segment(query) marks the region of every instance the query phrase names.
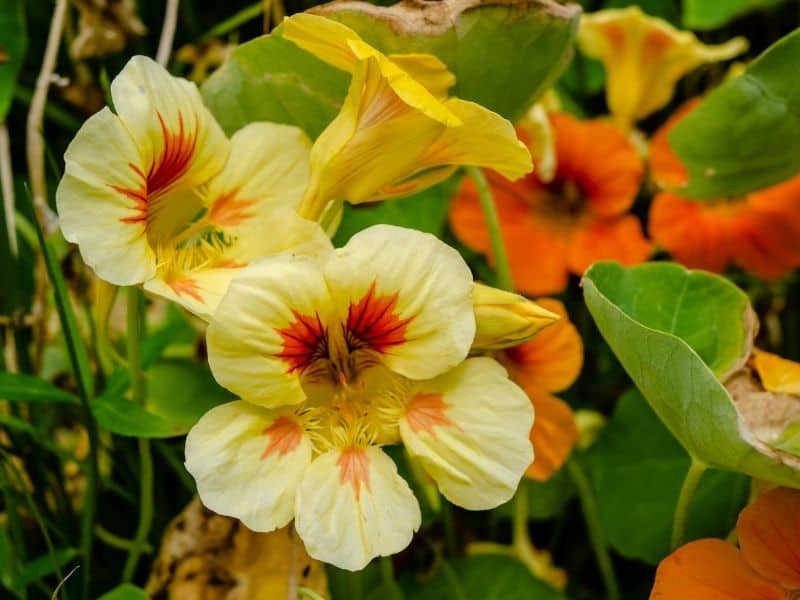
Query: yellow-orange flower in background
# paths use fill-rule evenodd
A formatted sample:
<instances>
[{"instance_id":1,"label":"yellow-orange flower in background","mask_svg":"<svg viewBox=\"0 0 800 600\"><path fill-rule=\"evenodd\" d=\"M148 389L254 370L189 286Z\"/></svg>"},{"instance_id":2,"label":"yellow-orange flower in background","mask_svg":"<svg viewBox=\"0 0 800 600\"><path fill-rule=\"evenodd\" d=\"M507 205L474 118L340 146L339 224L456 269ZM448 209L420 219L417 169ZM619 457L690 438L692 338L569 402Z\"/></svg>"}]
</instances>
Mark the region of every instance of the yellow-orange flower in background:
<instances>
[{"instance_id":1,"label":"yellow-orange flower in background","mask_svg":"<svg viewBox=\"0 0 800 600\"><path fill-rule=\"evenodd\" d=\"M660 562L650 600L789 600L797 597L800 587L800 491L787 488L775 488L762 496L741 512L737 524L739 549L721 540L705 539L688 543Z\"/></svg>"},{"instance_id":2,"label":"yellow-orange flower in background","mask_svg":"<svg viewBox=\"0 0 800 600\"><path fill-rule=\"evenodd\" d=\"M629 265L641 262L649 256L651 249L637 217L627 212L635 200L643 174L643 161L633 144L614 126L598 120L583 121L569 115L560 113L550 115L555 140L557 164L554 178L546 184L534 172L514 184L490 172L488 178L497 207L515 285L519 291L533 296L562 292L567 285L569 273L582 274L589 265L599 260L612 259ZM450 221L456 236L470 248L486 253L490 251L489 237L474 183L466 178L450 208Z\"/></svg>"},{"instance_id":3,"label":"yellow-orange flower in background","mask_svg":"<svg viewBox=\"0 0 800 600\"><path fill-rule=\"evenodd\" d=\"M565 307L558 300L545 298L536 301L541 307L561 317L559 321L539 332L534 339L516 347L507 349L497 354L498 359L508 370L510 377L526 391L534 407L536 418L531 433L531 440L537 456L526 472L526 476L539 481L548 480L563 464L580 437L573 412L565 402L553 395L570 387L578 377L583 364L583 345L578 331L569 320Z\"/></svg>"},{"instance_id":4,"label":"yellow-orange flower in background","mask_svg":"<svg viewBox=\"0 0 800 600\"><path fill-rule=\"evenodd\" d=\"M325 251L330 244L317 224L300 218L295 211L308 181L310 142L298 128L270 123L254 123L240 129L229 141L202 102L195 84L170 75L163 67L143 56L133 57L110 85L116 113L105 107L85 122L65 153L65 172L55 195L64 238L77 244L83 258L100 278L116 285L143 284L146 290L168 297L207 319L235 273L254 259L279 251L312 252Z\"/></svg>"},{"instance_id":5,"label":"yellow-orange flower in background","mask_svg":"<svg viewBox=\"0 0 800 600\"><path fill-rule=\"evenodd\" d=\"M394 554L406 547L422 521L418 502L382 446L401 442L451 502L472 510L493 508L510 499L533 456L529 435L534 416L530 401L497 361L487 357L467 358L476 330L470 269L456 251L429 234L379 224L357 234L344 246L321 260L286 255L269 257L253 264L233 280L208 329L209 364L218 381L243 399L216 407L204 415L186 437L186 467L195 478L202 502L212 510L238 518L255 531L269 531L292 521L311 556L346 569L361 570L374 556Z\"/></svg>"},{"instance_id":6,"label":"yellow-orange flower in background","mask_svg":"<svg viewBox=\"0 0 800 600\"><path fill-rule=\"evenodd\" d=\"M800 363L796 362L762 350L754 349L752 359L753 365L765 390L770 392L800 396Z\"/></svg>"},{"instance_id":7,"label":"yellow-orange flower in background","mask_svg":"<svg viewBox=\"0 0 800 600\"><path fill-rule=\"evenodd\" d=\"M796 176L777 185L738 197L707 201L694 201L680 197L680 191L662 191L654 197L649 216L649 232L654 241L668 251L678 261L689 267L721 272L731 263L766 279L777 278L800 266L800 177ZM685 169L668 144L668 134L699 101L691 101L678 110L654 136L650 144L651 172L654 181L663 187L676 188L687 182L688 176Z\"/></svg>"},{"instance_id":8,"label":"yellow-orange flower in background","mask_svg":"<svg viewBox=\"0 0 800 600\"><path fill-rule=\"evenodd\" d=\"M311 183L305 193L300 213L310 218L317 218L331 200L345 200L354 204L407 195L446 179L459 165L475 165L493 169L510 179L515 179L532 170L531 154L517 138L512 125L501 116L475 103L447 97L447 90L454 82L454 77L437 57L423 54L385 55L367 44L353 31L344 25L320 16L303 13L285 19L282 36L335 67L352 73L350 87L340 112L315 142L311 154Z\"/></svg>"},{"instance_id":9,"label":"yellow-orange flower in background","mask_svg":"<svg viewBox=\"0 0 800 600\"><path fill-rule=\"evenodd\" d=\"M581 19L578 40L580 47L584 53L603 62L607 73L606 96L609 110L625 129L667 104L672 97L675 85L679 79L702 64L730 59L747 50L749 44L745 38L738 37L719 45L706 45L699 41L693 33L676 29L664 20L646 15L639 7L633 6L627 8L603 10L585 15Z\"/></svg>"}]
</instances>

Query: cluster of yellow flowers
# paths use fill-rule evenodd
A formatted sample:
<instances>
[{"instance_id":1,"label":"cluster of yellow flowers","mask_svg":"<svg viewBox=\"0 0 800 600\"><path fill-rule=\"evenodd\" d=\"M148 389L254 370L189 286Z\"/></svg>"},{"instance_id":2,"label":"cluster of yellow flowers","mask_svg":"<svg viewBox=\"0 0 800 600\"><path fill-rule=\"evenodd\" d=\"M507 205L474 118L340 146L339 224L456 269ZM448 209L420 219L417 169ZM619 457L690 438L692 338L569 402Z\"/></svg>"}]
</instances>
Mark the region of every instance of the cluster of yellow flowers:
<instances>
[{"instance_id":1,"label":"cluster of yellow flowers","mask_svg":"<svg viewBox=\"0 0 800 600\"><path fill-rule=\"evenodd\" d=\"M186 463L206 507L237 518L256 531L270 531L293 520L311 556L347 569L360 569L375 556L393 554L408 545L421 520L418 502L381 446L401 442L448 499L469 509L489 509L509 500L534 456L529 437L533 420L531 402L495 359L469 355L518 344L559 317L521 297L475 284L469 269L457 252L429 234L385 225L374 226L354 236L344 248L334 249L328 237L341 216L342 202L361 203L403 196L449 177L460 164L487 167L512 180L532 170L530 154L506 119L476 104L446 95L455 78L431 55L384 55L340 23L305 13L286 19L282 36L353 77L340 112L313 144L294 126L253 122L227 138L190 83L172 76L148 58L134 57L111 84L114 111L106 108L87 120L66 152L66 171L56 194L62 229L100 278L116 285L135 285L176 302L207 321L208 359L216 379L242 399L211 409L187 435Z\"/></svg>"}]
</instances>

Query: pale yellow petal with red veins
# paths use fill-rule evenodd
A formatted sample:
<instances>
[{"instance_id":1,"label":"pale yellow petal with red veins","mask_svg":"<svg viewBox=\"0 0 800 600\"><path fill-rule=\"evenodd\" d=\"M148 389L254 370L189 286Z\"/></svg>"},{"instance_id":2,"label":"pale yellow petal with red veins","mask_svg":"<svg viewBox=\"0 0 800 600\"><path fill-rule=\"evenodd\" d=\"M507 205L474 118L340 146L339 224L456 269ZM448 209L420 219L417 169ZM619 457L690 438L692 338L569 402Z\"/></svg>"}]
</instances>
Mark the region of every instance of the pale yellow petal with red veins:
<instances>
[{"instance_id":1,"label":"pale yellow petal with red veins","mask_svg":"<svg viewBox=\"0 0 800 600\"><path fill-rule=\"evenodd\" d=\"M444 496L457 505L474 511L494 508L512 497L525 471L533 459L533 451L529 438L533 420L533 409L527 395L507 377L505 369L493 359L481 357L469 359L448 373L429 381L418 383L399 423L402 440L411 455L418 458L426 472L435 480Z\"/></svg>"},{"instance_id":2,"label":"pale yellow petal with red veins","mask_svg":"<svg viewBox=\"0 0 800 600\"><path fill-rule=\"evenodd\" d=\"M145 290L176 302L202 319L210 320L233 278L252 262L265 257L285 253L308 256L321 261L333 251L330 240L319 224L302 218L290 207L278 204L257 217L245 220L236 227L227 248L205 243L174 252L190 254L184 261L179 257L167 269L160 269L156 276L144 284ZM227 230L220 230L221 235L229 235Z\"/></svg>"},{"instance_id":3,"label":"pale yellow petal with red veins","mask_svg":"<svg viewBox=\"0 0 800 600\"><path fill-rule=\"evenodd\" d=\"M456 251L430 234L387 225L375 225L356 234L343 248L336 250L324 267L326 279L344 327L349 348L372 350L382 363L391 370L412 379L428 379L446 371L466 359L475 333L475 319L472 304L472 275L467 265Z\"/></svg>"},{"instance_id":4,"label":"pale yellow petal with red veins","mask_svg":"<svg viewBox=\"0 0 800 600\"><path fill-rule=\"evenodd\" d=\"M223 169L209 183L204 202L208 211L206 218L211 224L233 234L240 226L254 220L261 222L273 232L271 212L278 204L297 208L308 183L310 174L309 158L311 142L302 130L293 126L263 122L248 124L233 135L230 141L230 153Z\"/></svg>"},{"instance_id":5,"label":"pale yellow petal with red veins","mask_svg":"<svg viewBox=\"0 0 800 600\"><path fill-rule=\"evenodd\" d=\"M421 523L421 512L417 501L408 485L399 475L393 461L378 447L331 450L315 459L307 470L297 492L295 508L295 526L310 556L344 569L361 570L373 558L397 553L407 547Z\"/></svg>"},{"instance_id":6,"label":"pale yellow petal with red veins","mask_svg":"<svg viewBox=\"0 0 800 600\"><path fill-rule=\"evenodd\" d=\"M185 448L186 468L196 481L198 493L204 505L215 512L240 519L247 527L255 531L269 531L286 525L293 517L296 491L311 460L312 445L296 418L290 412L270 410L241 401L235 401L215 407L205 414L188 434Z\"/></svg>"},{"instance_id":7,"label":"pale yellow petal with red veins","mask_svg":"<svg viewBox=\"0 0 800 600\"><path fill-rule=\"evenodd\" d=\"M155 256L146 236L146 222L139 219L142 197L125 193L124 190L136 189L140 182L139 175L128 166L139 162L139 151L130 135L118 118L107 107L85 121L65 152L65 170L56 192L56 200L62 232L67 240L77 244L85 263L91 267L100 278L116 285L138 284L152 277L156 268Z\"/></svg>"},{"instance_id":8,"label":"pale yellow petal with red veins","mask_svg":"<svg viewBox=\"0 0 800 600\"><path fill-rule=\"evenodd\" d=\"M218 382L245 400L265 406L275 406L299 403L305 399L300 376L307 377L316 360L327 356L327 330L332 307L326 283L319 267L311 258L284 254L263 259L250 265L234 278L214 314L207 331L208 359L213 373Z\"/></svg>"},{"instance_id":9,"label":"pale yellow petal with red veins","mask_svg":"<svg viewBox=\"0 0 800 600\"><path fill-rule=\"evenodd\" d=\"M130 196L139 195L143 197L139 218L150 226L156 221L170 221L157 225L164 235L177 231L192 214L174 214L180 211L175 207L164 208L174 199L168 197L171 191L199 186L221 171L228 157L228 141L222 130L204 104L194 83L172 76L162 67L150 59L142 56L134 56L111 83L111 92L115 111L129 132L140 151L140 160L128 167L139 176L138 186L125 190Z\"/></svg>"}]
</instances>

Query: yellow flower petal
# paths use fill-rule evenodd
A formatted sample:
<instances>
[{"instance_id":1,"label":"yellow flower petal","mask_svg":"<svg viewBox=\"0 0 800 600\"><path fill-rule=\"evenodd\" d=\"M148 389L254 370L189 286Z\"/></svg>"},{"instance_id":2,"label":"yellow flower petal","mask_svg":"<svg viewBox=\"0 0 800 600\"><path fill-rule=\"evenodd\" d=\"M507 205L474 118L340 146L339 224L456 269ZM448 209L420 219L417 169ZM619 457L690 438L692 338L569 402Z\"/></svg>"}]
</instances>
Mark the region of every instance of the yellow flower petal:
<instances>
[{"instance_id":1,"label":"yellow flower petal","mask_svg":"<svg viewBox=\"0 0 800 600\"><path fill-rule=\"evenodd\" d=\"M447 95L447 90L455 84L455 77L438 57L428 54L418 54L389 54L388 58L414 79L421 84L432 94L437 98L444 99Z\"/></svg>"},{"instance_id":2,"label":"yellow flower petal","mask_svg":"<svg viewBox=\"0 0 800 600\"><path fill-rule=\"evenodd\" d=\"M467 355L475 333L475 321L472 303L472 278L469 268L457 252L430 234L387 225L375 225L353 236L346 246L338 250L325 266L325 275L334 302L339 309L348 311L348 319L365 331L366 342L373 338L379 348L382 341L390 342L380 356L381 361L392 371L413 379L426 379L440 374L461 362ZM385 331L372 324L387 313L387 301L397 324Z\"/></svg>"},{"instance_id":3,"label":"yellow flower petal","mask_svg":"<svg viewBox=\"0 0 800 600\"><path fill-rule=\"evenodd\" d=\"M447 108L463 122L463 126L447 128L419 159L418 168L424 169L446 165L469 165L493 169L511 181L518 179L533 169L533 165L529 149L518 139L512 124L500 115L477 104L456 98L452 98L445 102Z\"/></svg>"},{"instance_id":4,"label":"yellow flower petal","mask_svg":"<svg viewBox=\"0 0 800 600\"><path fill-rule=\"evenodd\" d=\"M284 19L280 31L282 37L294 43L303 49L338 69L352 73L358 61L348 43L351 40L356 40L360 39L359 35L348 27L336 21L321 16L308 13L299 13Z\"/></svg>"},{"instance_id":5,"label":"yellow flower petal","mask_svg":"<svg viewBox=\"0 0 800 600\"><path fill-rule=\"evenodd\" d=\"M748 46L746 38L738 37L723 44L712 46L702 44L692 32L677 30L664 20L648 16L636 6L620 9L609 9L586 15L581 20L578 41L583 52L604 62L607 74L607 101L611 112L627 127L664 106L672 97L676 81L701 64L729 59L745 51Z\"/></svg>"},{"instance_id":6,"label":"yellow flower petal","mask_svg":"<svg viewBox=\"0 0 800 600\"><path fill-rule=\"evenodd\" d=\"M186 440L186 468L196 480L198 493L204 505L217 513L237 518L254 531L270 531L288 524L294 513L295 493L306 469L311 462L312 445L293 416L255 406L242 401L235 401L215 407L205 414L189 433Z\"/></svg>"},{"instance_id":7,"label":"yellow flower petal","mask_svg":"<svg viewBox=\"0 0 800 600\"><path fill-rule=\"evenodd\" d=\"M300 380L301 366L319 351L319 344L324 343L323 326L329 319L332 307L326 283L318 266L311 258L282 255L266 258L249 266L233 280L214 314L207 332L209 363L217 381L247 401L270 407L299 403L306 398Z\"/></svg>"},{"instance_id":8,"label":"yellow flower petal","mask_svg":"<svg viewBox=\"0 0 800 600\"><path fill-rule=\"evenodd\" d=\"M153 276L156 266L155 257L146 237L146 221L139 218L142 200L124 190L135 190L140 183L139 176L127 165L139 163L139 151L130 135L121 122L109 109L105 108L88 119L81 128L65 152L65 172L56 192L56 200L62 232L67 240L77 244L84 262L94 270L99 277L116 285L128 285L140 283Z\"/></svg>"},{"instance_id":9,"label":"yellow flower petal","mask_svg":"<svg viewBox=\"0 0 800 600\"><path fill-rule=\"evenodd\" d=\"M111 92L115 111L132 136L141 153L146 179L146 191L149 196L164 194L169 190L196 186L204 183L223 168L228 155L228 141L220 127L203 103L196 85L186 80L172 76L162 67L147 57L135 55L111 83Z\"/></svg>"},{"instance_id":10,"label":"yellow flower petal","mask_svg":"<svg viewBox=\"0 0 800 600\"><path fill-rule=\"evenodd\" d=\"M397 553L407 546L421 523L421 514L418 503L408 485L398 474L394 462L378 447L368 447L329 451L315 459L307 470L297 493L295 509L295 526L310 556L344 569L361 570L373 558Z\"/></svg>"},{"instance_id":11,"label":"yellow flower petal","mask_svg":"<svg viewBox=\"0 0 800 600\"><path fill-rule=\"evenodd\" d=\"M529 437L533 421L532 405L526 394L508 379L505 369L491 358L471 358L446 374L416 386L416 395L412 398L400 423L401 437L410 454L418 458L429 475L436 481L445 497L454 503L472 510L491 509L511 498L534 455Z\"/></svg>"},{"instance_id":12,"label":"yellow flower petal","mask_svg":"<svg viewBox=\"0 0 800 600\"><path fill-rule=\"evenodd\" d=\"M769 392L789 394L800 396L800 363L783 358L777 355L756 349L753 353L753 361L764 388Z\"/></svg>"}]
</instances>

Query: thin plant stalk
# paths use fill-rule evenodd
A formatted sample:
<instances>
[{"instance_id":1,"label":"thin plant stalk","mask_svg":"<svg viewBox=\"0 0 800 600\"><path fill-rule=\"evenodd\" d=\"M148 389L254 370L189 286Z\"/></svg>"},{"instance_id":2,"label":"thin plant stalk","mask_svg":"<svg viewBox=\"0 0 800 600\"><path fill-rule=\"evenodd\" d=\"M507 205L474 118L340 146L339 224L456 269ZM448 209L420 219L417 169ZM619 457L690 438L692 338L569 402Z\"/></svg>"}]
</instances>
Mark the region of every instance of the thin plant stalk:
<instances>
[{"instance_id":1,"label":"thin plant stalk","mask_svg":"<svg viewBox=\"0 0 800 600\"><path fill-rule=\"evenodd\" d=\"M179 0L166 0L166 6L164 19L160 38L156 56L156 60L161 66L166 66L172 51L175 31L177 23L178 8Z\"/></svg>"},{"instance_id":2,"label":"thin plant stalk","mask_svg":"<svg viewBox=\"0 0 800 600\"><path fill-rule=\"evenodd\" d=\"M140 495L139 520L135 536L124 566L122 580L129 583L133 578L141 555L147 547L147 540L152 524L154 509L153 486L153 465L150 441L144 438L138 438L138 444L140 471ZM136 288L128 288L127 325L127 355L131 380L132 400L141 405L145 404L146 394L144 376L141 359L141 338L143 318L142 314L143 298L141 292Z\"/></svg>"},{"instance_id":3,"label":"thin plant stalk","mask_svg":"<svg viewBox=\"0 0 800 600\"><path fill-rule=\"evenodd\" d=\"M691 505L693 499L699 483L708 466L693 457L682 485L676 506L673 521L673 525L671 537L671 548L674 552L683 542Z\"/></svg>"}]
</instances>

